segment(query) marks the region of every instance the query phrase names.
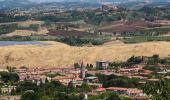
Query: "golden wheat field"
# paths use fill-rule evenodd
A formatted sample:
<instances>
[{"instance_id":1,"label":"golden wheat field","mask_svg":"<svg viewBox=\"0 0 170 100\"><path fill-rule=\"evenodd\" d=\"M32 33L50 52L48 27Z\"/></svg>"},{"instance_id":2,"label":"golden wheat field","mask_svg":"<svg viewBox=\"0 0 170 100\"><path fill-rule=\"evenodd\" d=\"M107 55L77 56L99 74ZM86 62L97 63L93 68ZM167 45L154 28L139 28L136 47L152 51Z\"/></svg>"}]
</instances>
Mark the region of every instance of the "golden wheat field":
<instances>
[{"instance_id":1,"label":"golden wheat field","mask_svg":"<svg viewBox=\"0 0 170 100\"><path fill-rule=\"evenodd\" d=\"M73 66L74 63L83 61L86 63L90 63L95 64L95 61L101 59L99 60L118 61L123 61L127 60L130 56L134 55L145 56L150 56L154 54L158 54L162 57L167 57L170 53L170 42L152 42L137 44L113 44L100 46L88 47L75 47L56 42L48 42L52 45L22 45L10 46L0 47L0 63L1 67L12 66L18 67L22 66L33 67L69 67Z\"/></svg>"},{"instance_id":2,"label":"golden wheat field","mask_svg":"<svg viewBox=\"0 0 170 100\"><path fill-rule=\"evenodd\" d=\"M25 30L14 30L16 31L3 35L6 36L25 36L38 35L44 35L48 33L48 30L45 28L41 28L41 29L37 31Z\"/></svg>"}]
</instances>

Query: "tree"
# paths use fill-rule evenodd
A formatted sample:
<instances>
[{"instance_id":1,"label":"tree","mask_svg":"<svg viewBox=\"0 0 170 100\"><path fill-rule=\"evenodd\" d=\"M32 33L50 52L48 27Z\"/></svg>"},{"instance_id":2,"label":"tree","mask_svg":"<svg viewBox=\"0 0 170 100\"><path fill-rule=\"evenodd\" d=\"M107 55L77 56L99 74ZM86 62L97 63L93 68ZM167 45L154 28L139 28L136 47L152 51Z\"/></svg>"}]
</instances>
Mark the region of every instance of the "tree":
<instances>
[{"instance_id":1,"label":"tree","mask_svg":"<svg viewBox=\"0 0 170 100\"><path fill-rule=\"evenodd\" d=\"M90 70L93 69L93 65L91 64L87 64L86 69Z\"/></svg>"},{"instance_id":2,"label":"tree","mask_svg":"<svg viewBox=\"0 0 170 100\"><path fill-rule=\"evenodd\" d=\"M16 90L17 93L22 93L22 91L31 90L38 91L39 88L36 84L29 81L25 81L23 82L19 82L17 87Z\"/></svg>"},{"instance_id":3,"label":"tree","mask_svg":"<svg viewBox=\"0 0 170 100\"><path fill-rule=\"evenodd\" d=\"M71 93L76 92L76 88L71 80L68 84L68 88Z\"/></svg>"},{"instance_id":4,"label":"tree","mask_svg":"<svg viewBox=\"0 0 170 100\"><path fill-rule=\"evenodd\" d=\"M170 80L166 79L162 78L164 79L159 80L161 81L155 82L149 82L145 85L144 89L143 89L146 94L150 96L152 100L170 100Z\"/></svg>"},{"instance_id":5,"label":"tree","mask_svg":"<svg viewBox=\"0 0 170 100\"><path fill-rule=\"evenodd\" d=\"M111 93L111 95L105 100L121 100L119 96L117 94L113 93Z\"/></svg>"},{"instance_id":6,"label":"tree","mask_svg":"<svg viewBox=\"0 0 170 100\"><path fill-rule=\"evenodd\" d=\"M19 81L19 77L17 73L9 73L9 79L11 82L15 82Z\"/></svg>"},{"instance_id":7,"label":"tree","mask_svg":"<svg viewBox=\"0 0 170 100\"><path fill-rule=\"evenodd\" d=\"M15 89L12 89L11 91L11 95L16 95L16 93Z\"/></svg>"},{"instance_id":8,"label":"tree","mask_svg":"<svg viewBox=\"0 0 170 100\"><path fill-rule=\"evenodd\" d=\"M60 92L60 94L59 92L57 96L59 100L68 100L68 95L66 93L62 92Z\"/></svg>"},{"instance_id":9,"label":"tree","mask_svg":"<svg viewBox=\"0 0 170 100\"><path fill-rule=\"evenodd\" d=\"M142 58L140 56L138 57L133 56L131 57L127 60L128 63L133 65L134 64L138 64L142 62Z\"/></svg>"},{"instance_id":10,"label":"tree","mask_svg":"<svg viewBox=\"0 0 170 100\"><path fill-rule=\"evenodd\" d=\"M36 95L34 91L30 90L26 91L21 97L21 100L39 100L37 95Z\"/></svg>"},{"instance_id":11,"label":"tree","mask_svg":"<svg viewBox=\"0 0 170 100\"><path fill-rule=\"evenodd\" d=\"M42 96L42 98L41 96L39 100L50 100L50 97L48 96Z\"/></svg>"},{"instance_id":12,"label":"tree","mask_svg":"<svg viewBox=\"0 0 170 100\"><path fill-rule=\"evenodd\" d=\"M85 98L85 94L83 93L82 92L79 96L79 100L84 100Z\"/></svg>"},{"instance_id":13,"label":"tree","mask_svg":"<svg viewBox=\"0 0 170 100\"><path fill-rule=\"evenodd\" d=\"M82 83L82 85L80 87L80 91L83 92L90 92L91 91L91 87L86 83Z\"/></svg>"},{"instance_id":14,"label":"tree","mask_svg":"<svg viewBox=\"0 0 170 100\"><path fill-rule=\"evenodd\" d=\"M80 68L80 65L77 63L75 63L74 66L75 69Z\"/></svg>"}]
</instances>

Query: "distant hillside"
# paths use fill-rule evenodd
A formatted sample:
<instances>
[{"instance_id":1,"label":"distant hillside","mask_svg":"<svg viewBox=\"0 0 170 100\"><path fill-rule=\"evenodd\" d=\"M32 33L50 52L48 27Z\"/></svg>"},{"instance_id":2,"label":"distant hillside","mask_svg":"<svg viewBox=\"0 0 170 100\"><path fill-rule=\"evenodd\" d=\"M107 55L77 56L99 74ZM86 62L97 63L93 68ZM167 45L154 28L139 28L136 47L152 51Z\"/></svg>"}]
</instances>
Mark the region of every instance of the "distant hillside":
<instances>
[{"instance_id":1,"label":"distant hillside","mask_svg":"<svg viewBox=\"0 0 170 100\"><path fill-rule=\"evenodd\" d=\"M35 0L31 0L29 1L38 2L96 2L94 3L101 2L108 2L121 3L134 2L169 2L170 0L43 0L39 1Z\"/></svg>"},{"instance_id":2,"label":"distant hillside","mask_svg":"<svg viewBox=\"0 0 170 100\"><path fill-rule=\"evenodd\" d=\"M44 3L45 1L45 3L58 2L63 3L67 2L67 4L71 2L73 3L74 2L82 4L80 3L86 3L90 4L91 2L93 5L91 6L97 6L95 5L94 4L112 4L121 5L127 7L129 5L133 7L137 7L133 5L137 5L137 6L141 4L139 3L145 3L149 4L156 3L161 3L159 2L165 3L170 2L170 0L38 0L40 1L34 0L3 0L5 1L0 1L0 9L4 9L19 8L28 7L32 7L33 4L34 6L38 4Z\"/></svg>"}]
</instances>

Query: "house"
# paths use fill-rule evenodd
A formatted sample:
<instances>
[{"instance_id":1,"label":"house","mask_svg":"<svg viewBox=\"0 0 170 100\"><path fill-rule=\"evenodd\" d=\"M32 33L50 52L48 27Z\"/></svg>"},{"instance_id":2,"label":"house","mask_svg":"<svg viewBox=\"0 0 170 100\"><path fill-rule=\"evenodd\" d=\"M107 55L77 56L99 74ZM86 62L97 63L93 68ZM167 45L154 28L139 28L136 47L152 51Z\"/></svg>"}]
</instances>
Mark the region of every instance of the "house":
<instances>
[{"instance_id":1,"label":"house","mask_svg":"<svg viewBox=\"0 0 170 100\"><path fill-rule=\"evenodd\" d=\"M140 97L141 95L141 97L146 95L142 92L144 91L136 88L126 88L114 87L110 87L105 89L108 91L111 91L117 93L121 95L126 95L132 97Z\"/></svg>"},{"instance_id":2,"label":"house","mask_svg":"<svg viewBox=\"0 0 170 100\"><path fill-rule=\"evenodd\" d=\"M8 69L0 69L0 72L9 72Z\"/></svg>"},{"instance_id":3,"label":"house","mask_svg":"<svg viewBox=\"0 0 170 100\"><path fill-rule=\"evenodd\" d=\"M99 83L89 83L87 84L93 88L93 89L102 88L103 86L103 84Z\"/></svg>"},{"instance_id":4,"label":"house","mask_svg":"<svg viewBox=\"0 0 170 100\"><path fill-rule=\"evenodd\" d=\"M16 86L10 86L4 85L6 86L2 86L1 91L2 94L10 93L14 90L15 91L16 90Z\"/></svg>"},{"instance_id":5,"label":"house","mask_svg":"<svg viewBox=\"0 0 170 100\"><path fill-rule=\"evenodd\" d=\"M105 90L110 91L120 94L126 94L127 88L114 87L105 88L107 89Z\"/></svg>"},{"instance_id":6,"label":"house","mask_svg":"<svg viewBox=\"0 0 170 100\"><path fill-rule=\"evenodd\" d=\"M92 90L92 92L101 94L102 93L106 91L106 89L101 87L102 88L99 88Z\"/></svg>"},{"instance_id":7,"label":"house","mask_svg":"<svg viewBox=\"0 0 170 100\"><path fill-rule=\"evenodd\" d=\"M17 96L0 96L0 100L21 100L21 96L19 95Z\"/></svg>"},{"instance_id":8,"label":"house","mask_svg":"<svg viewBox=\"0 0 170 100\"><path fill-rule=\"evenodd\" d=\"M58 81L65 85L68 85L69 82L74 81L75 81L75 77L73 76L57 76L51 79L54 81Z\"/></svg>"},{"instance_id":9,"label":"house","mask_svg":"<svg viewBox=\"0 0 170 100\"><path fill-rule=\"evenodd\" d=\"M90 77L86 77L84 80L86 81L84 82L91 83L97 83L99 81L98 78L99 77L91 76Z\"/></svg>"},{"instance_id":10,"label":"house","mask_svg":"<svg viewBox=\"0 0 170 100\"><path fill-rule=\"evenodd\" d=\"M129 88L131 89L127 89L127 95L130 96L135 96L133 97L141 96L145 96L143 92L143 90L138 89L134 88L134 89Z\"/></svg>"},{"instance_id":11,"label":"house","mask_svg":"<svg viewBox=\"0 0 170 100\"><path fill-rule=\"evenodd\" d=\"M96 63L96 69L100 70L101 69L106 69L109 65L108 61L97 60Z\"/></svg>"}]
</instances>

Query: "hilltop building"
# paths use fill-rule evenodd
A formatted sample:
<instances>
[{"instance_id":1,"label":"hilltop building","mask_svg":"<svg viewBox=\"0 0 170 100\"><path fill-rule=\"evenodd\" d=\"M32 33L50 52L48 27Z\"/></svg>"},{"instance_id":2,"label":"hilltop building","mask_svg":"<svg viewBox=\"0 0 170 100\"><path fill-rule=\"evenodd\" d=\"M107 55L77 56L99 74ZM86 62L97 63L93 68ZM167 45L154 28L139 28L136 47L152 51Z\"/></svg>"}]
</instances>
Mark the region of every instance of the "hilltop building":
<instances>
[{"instance_id":1,"label":"hilltop building","mask_svg":"<svg viewBox=\"0 0 170 100\"><path fill-rule=\"evenodd\" d=\"M106 69L109 65L108 61L97 60L96 63L96 69Z\"/></svg>"}]
</instances>

